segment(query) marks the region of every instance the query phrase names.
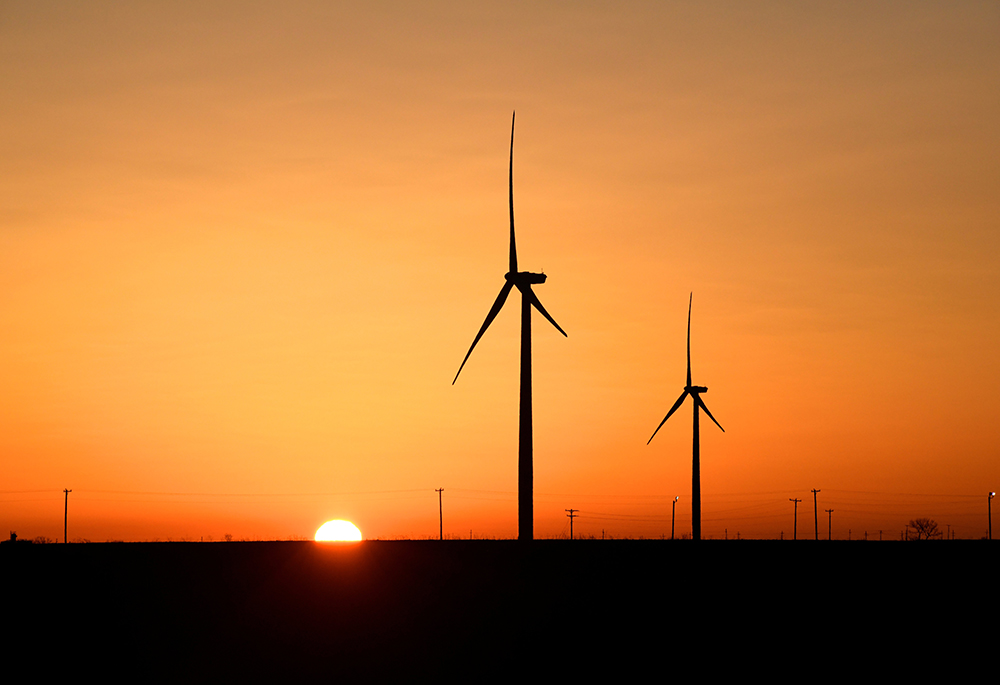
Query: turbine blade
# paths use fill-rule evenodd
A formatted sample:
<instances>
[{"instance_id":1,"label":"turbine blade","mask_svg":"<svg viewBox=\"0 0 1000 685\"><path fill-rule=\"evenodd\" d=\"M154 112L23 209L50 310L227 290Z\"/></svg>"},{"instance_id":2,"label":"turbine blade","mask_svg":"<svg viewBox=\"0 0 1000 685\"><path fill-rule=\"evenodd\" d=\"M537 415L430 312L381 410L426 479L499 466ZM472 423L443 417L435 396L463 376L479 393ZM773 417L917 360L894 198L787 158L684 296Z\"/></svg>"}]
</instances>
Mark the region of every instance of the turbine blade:
<instances>
[{"instance_id":1,"label":"turbine blade","mask_svg":"<svg viewBox=\"0 0 1000 685\"><path fill-rule=\"evenodd\" d=\"M691 306L693 299L693 291L689 297L689 310L687 336L687 387L690 387L692 383L691 364L691 346L690 342L691 320Z\"/></svg>"},{"instance_id":2,"label":"turbine blade","mask_svg":"<svg viewBox=\"0 0 1000 685\"><path fill-rule=\"evenodd\" d=\"M530 303L561 333L566 337L568 337L567 333L562 329L545 309L529 285L521 289L524 296L528 298Z\"/></svg>"},{"instance_id":3,"label":"turbine blade","mask_svg":"<svg viewBox=\"0 0 1000 685\"><path fill-rule=\"evenodd\" d=\"M509 272L512 274L517 273L517 264L514 219L513 190L513 157L514 135L514 121L516 114L516 110L512 116L512 126L510 152L509 175L509 199L510 221Z\"/></svg>"},{"instance_id":4,"label":"turbine blade","mask_svg":"<svg viewBox=\"0 0 1000 685\"><path fill-rule=\"evenodd\" d=\"M686 397L689 393L685 390L671 408L665 417L658 426L647 443L648 445L661 427L681 405Z\"/></svg>"},{"instance_id":5,"label":"turbine blade","mask_svg":"<svg viewBox=\"0 0 1000 685\"><path fill-rule=\"evenodd\" d=\"M708 409L706 405L699 395L694 395L696 403L721 430L725 432L724 428L719 423L714 417Z\"/></svg>"},{"instance_id":6,"label":"turbine blade","mask_svg":"<svg viewBox=\"0 0 1000 685\"><path fill-rule=\"evenodd\" d=\"M513 281L507 281L502 288L488 314L481 328L476 336L455 377L452 384L456 382L457 378L472 352L474 348L497 315L504 304L513 286Z\"/></svg>"}]
</instances>

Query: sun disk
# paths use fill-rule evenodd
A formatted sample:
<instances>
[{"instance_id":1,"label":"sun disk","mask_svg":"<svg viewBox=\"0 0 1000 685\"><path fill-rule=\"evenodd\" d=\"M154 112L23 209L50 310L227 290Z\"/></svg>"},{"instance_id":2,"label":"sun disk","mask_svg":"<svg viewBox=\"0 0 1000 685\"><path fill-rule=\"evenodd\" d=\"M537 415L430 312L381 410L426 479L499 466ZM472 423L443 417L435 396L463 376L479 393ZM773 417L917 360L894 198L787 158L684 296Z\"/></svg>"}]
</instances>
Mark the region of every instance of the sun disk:
<instances>
[{"instance_id":1,"label":"sun disk","mask_svg":"<svg viewBox=\"0 0 1000 685\"><path fill-rule=\"evenodd\" d=\"M330 541L362 541L362 536L361 531L351 522L344 520L332 520L325 523L316 531L315 540L327 542Z\"/></svg>"}]
</instances>

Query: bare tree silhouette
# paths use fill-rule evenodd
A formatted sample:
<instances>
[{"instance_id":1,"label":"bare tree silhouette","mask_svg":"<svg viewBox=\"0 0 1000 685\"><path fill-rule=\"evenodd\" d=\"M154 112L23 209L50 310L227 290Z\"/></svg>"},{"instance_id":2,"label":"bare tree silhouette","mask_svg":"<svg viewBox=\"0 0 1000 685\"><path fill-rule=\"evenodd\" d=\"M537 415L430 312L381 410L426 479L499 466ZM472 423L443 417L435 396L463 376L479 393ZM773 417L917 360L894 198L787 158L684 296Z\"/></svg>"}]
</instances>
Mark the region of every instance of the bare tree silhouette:
<instances>
[{"instance_id":1,"label":"bare tree silhouette","mask_svg":"<svg viewBox=\"0 0 1000 685\"><path fill-rule=\"evenodd\" d=\"M938 529L938 523L928 518L918 518L909 521L908 525L911 531L908 531L909 535L909 539L920 540L927 540L943 536Z\"/></svg>"}]
</instances>

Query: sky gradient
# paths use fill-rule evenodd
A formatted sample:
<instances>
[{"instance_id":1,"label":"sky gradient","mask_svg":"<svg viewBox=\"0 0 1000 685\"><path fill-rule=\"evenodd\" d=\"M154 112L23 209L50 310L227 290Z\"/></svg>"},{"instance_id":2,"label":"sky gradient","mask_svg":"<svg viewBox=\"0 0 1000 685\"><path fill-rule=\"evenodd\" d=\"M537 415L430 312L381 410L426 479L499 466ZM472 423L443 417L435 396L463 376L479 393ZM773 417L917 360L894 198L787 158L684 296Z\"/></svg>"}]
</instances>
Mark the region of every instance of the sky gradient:
<instances>
[{"instance_id":1,"label":"sky gradient","mask_svg":"<svg viewBox=\"0 0 1000 685\"><path fill-rule=\"evenodd\" d=\"M62 538L62 488L70 488L70 539L309 538L326 519L351 519L368 538L437 535L437 487L444 487L445 535L515 537L519 315L511 303L491 326L453 387L450 382L500 287L507 260L507 161L511 111L517 109L514 176L519 266L550 276L535 292L569 337L534 317L535 536L566 534L565 508L578 508L577 535L669 536L671 499L678 494L677 533L690 531L691 430L689 404L645 443L684 386L686 306L693 291L692 376L726 434L702 420L703 529L705 537L790 537L793 497L799 497L799 533L812 532L811 488L820 488L821 532L833 508L833 537L895 536L912 517L931 517L963 538L986 535L986 492L1000 488L1000 318L1000 6L991 2L821 3L202 3L0 3L0 523L24 536Z\"/></svg>"}]
</instances>

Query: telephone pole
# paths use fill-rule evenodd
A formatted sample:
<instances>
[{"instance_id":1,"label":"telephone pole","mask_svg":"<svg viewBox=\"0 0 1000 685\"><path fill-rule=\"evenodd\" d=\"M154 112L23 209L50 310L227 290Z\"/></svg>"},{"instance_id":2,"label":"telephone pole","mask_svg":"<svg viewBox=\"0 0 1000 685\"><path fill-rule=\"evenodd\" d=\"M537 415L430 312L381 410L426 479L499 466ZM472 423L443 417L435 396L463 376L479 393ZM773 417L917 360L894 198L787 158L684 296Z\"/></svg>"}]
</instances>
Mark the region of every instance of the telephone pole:
<instances>
[{"instance_id":1,"label":"telephone pole","mask_svg":"<svg viewBox=\"0 0 1000 685\"><path fill-rule=\"evenodd\" d=\"M443 541L443 509L442 498L443 488L435 489L435 490L439 495L439 540Z\"/></svg>"},{"instance_id":2,"label":"telephone pole","mask_svg":"<svg viewBox=\"0 0 1000 685\"><path fill-rule=\"evenodd\" d=\"M675 496L672 505L672 513L671 536L671 540L674 540L675 522L675 518L676 504L680 496Z\"/></svg>"},{"instance_id":3,"label":"telephone pole","mask_svg":"<svg viewBox=\"0 0 1000 685\"><path fill-rule=\"evenodd\" d=\"M68 531L68 494L73 491L69 489L64 489L65 498L64 509L64 544L68 543L67 529Z\"/></svg>"},{"instance_id":4,"label":"telephone pole","mask_svg":"<svg viewBox=\"0 0 1000 685\"><path fill-rule=\"evenodd\" d=\"M797 504L803 500L796 498L789 498L789 501L794 501L794 507L793 530L793 540L797 540Z\"/></svg>"},{"instance_id":5,"label":"telephone pole","mask_svg":"<svg viewBox=\"0 0 1000 685\"><path fill-rule=\"evenodd\" d=\"M988 540L992 540L992 524L991 501L995 497L995 492L989 492L988 495Z\"/></svg>"},{"instance_id":6,"label":"telephone pole","mask_svg":"<svg viewBox=\"0 0 1000 685\"><path fill-rule=\"evenodd\" d=\"M824 510L828 513L828 540L832 540L832 516L833 508L828 510Z\"/></svg>"},{"instance_id":7,"label":"telephone pole","mask_svg":"<svg viewBox=\"0 0 1000 685\"><path fill-rule=\"evenodd\" d=\"M814 495L814 531L815 537L814 539L818 541L818 514L817 493L821 491L817 489L812 489L811 491Z\"/></svg>"},{"instance_id":8,"label":"telephone pole","mask_svg":"<svg viewBox=\"0 0 1000 685\"><path fill-rule=\"evenodd\" d=\"M573 519L580 514L576 513L580 510L572 509L565 510L569 519L570 519L570 528L571 540L575 539L574 538L573 529Z\"/></svg>"}]
</instances>

